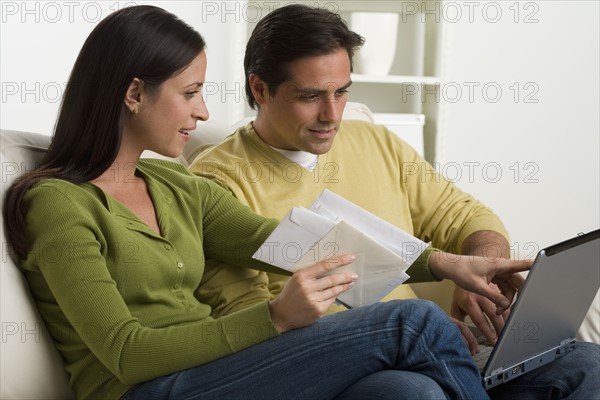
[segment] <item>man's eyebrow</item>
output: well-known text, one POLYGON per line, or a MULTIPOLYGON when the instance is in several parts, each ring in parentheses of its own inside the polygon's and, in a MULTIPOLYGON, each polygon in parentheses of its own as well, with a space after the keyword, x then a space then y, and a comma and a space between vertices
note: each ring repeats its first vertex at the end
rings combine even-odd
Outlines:
MULTIPOLYGON (((309 88, 299 88, 301 87, 296 88, 296 92, 298 93, 307 94, 320 94, 328 92, 330 90, 326 90, 332 86, 337 86, 333 84, 327 84, 329 85, 325 85, 325 89, 320 89, 308 87, 309 88)), ((340 87, 336 88, 335 92, 336 91, 345 90, 351 86, 353 82, 350 80, 344 85, 340 87)))

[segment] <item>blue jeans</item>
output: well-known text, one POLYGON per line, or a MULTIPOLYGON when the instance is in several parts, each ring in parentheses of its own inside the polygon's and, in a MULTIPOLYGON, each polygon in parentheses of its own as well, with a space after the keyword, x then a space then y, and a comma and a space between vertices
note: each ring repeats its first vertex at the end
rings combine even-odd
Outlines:
POLYGON ((488 392, 492 399, 517 399, 521 400, 536 399, 547 399, 600 400, 600 346, 592 343, 578 342, 575 349, 552 362, 534 370, 514 380, 494 388, 488 392))
MULTIPOLYGON (((245 350, 207 364, 159 378, 137 385, 126 394, 126 400, 179 399, 225 400, 232 399, 336 399, 347 400, 364 398, 363 391, 366 387, 376 387, 381 398, 404 394, 405 398, 422 398, 426 395, 456 399, 485 399, 489 397, 481 385, 479 372, 473 363, 459 331, 442 310, 433 303, 423 300, 402 300, 354 309, 322 318, 308 327, 290 331, 281 336, 251 347, 245 350), (411 377, 420 379, 412 386, 416 395, 410 395, 410 387, 403 386, 402 382, 410 381, 411 377)), ((377 398, 373 392, 367 398, 377 398)))
POLYGON ((392 370, 383 370, 369 375, 353 384, 334 400, 396 400, 400 399, 413 400, 445 400, 446 396, 444 392, 438 384, 432 379, 422 374, 410 371, 392 370))
MULTIPOLYGON (((519 378, 492 389, 488 393, 493 400, 563 399, 586 400, 600 399, 600 345, 589 343, 578 343, 574 351, 519 378)), ((413 399, 432 400, 445 398, 443 391, 434 381, 423 375, 406 371, 386 370, 367 376, 351 386, 340 396, 335 400, 348 400, 363 399, 376 400, 399 399, 413 399), (394 386, 388 383, 395 382, 394 386)))

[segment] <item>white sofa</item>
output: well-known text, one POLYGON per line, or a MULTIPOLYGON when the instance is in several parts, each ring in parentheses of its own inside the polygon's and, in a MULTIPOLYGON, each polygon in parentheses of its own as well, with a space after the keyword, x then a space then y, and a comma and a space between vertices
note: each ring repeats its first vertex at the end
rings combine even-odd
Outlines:
MULTIPOLYGON (((26 281, 14 261, 13 256, 5 238, 4 224, 2 221, 2 260, 0 280, 2 339, 0 343, 1 364, 0 369, 0 399, 70 399, 75 397, 68 386, 68 377, 63 367, 62 360, 53 344, 37 311, 26 281)), ((42 156, 50 141, 50 137, 28 132, 1 130, 1 160, 2 170, 1 195, 4 200, 4 192, 19 175, 36 167, 40 162, 42 156)), ((182 155, 176 161, 187 166, 203 148, 209 144, 219 142, 232 131, 233 127, 219 122, 206 122, 199 125, 198 129, 192 133, 192 139, 186 146, 182 155)), ((415 292, 421 297, 425 297, 435 301, 448 311, 452 285, 445 282, 441 284, 424 284, 412 285, 415 292)), ((360 104, 349 103, 344 118, 371 119, 372 115, 368 109, 360 104)), ((584 324, 582 337, 587 339, 599 337, 597 323, 592 319, 584 324)), ((599 308, 597 302, 592 314, 597 319, 599 308)), ((159 157, 155 154, 148 153, 144 156, 159 157)))

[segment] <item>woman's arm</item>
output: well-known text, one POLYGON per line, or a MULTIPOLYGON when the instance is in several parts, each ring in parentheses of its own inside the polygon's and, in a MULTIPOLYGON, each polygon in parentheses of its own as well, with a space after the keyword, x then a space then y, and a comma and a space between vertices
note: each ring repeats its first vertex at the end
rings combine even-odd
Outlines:
POLYGON ((463 289, 486 297, 496 305, 496 312, 499 316, 510 306, 515 295, 523 283, 523 278, 517 273, 530 269, 532 265, 532 260, 513 260, 497 257, 493 258, 487 257, 456 255, 439 251, 433 251, 429 259, 429 268, 435 276, 441 279, 450 279, 463 289), (496 284, 501 291, 494 290, 490 283, 496 284))
MULTIPOLYGON (((29 210, 27 216, 28 235, 32 248, 23 264, 35 287, 43 292, 34 293, 49 327, 70 326, 75 332, 69 337, 61 337, 63 350, 87 347, 118 379, 127 384, 133 384, 212 361, 277 335, 266 302, 218 320, 209 317, 209 308, 198 307, 193 311, 175 314, 180 323, 166 323, 170 313, 164 313, 164 320, 159 320, 162 301, 167 308, 171 298, 176 297, 169 286, 151 293, 140 291, 140 295, 156 296, 156 304, 141 304, 151 310, 158 310, 152 324, 145 324, 131 310, 140 308, 136 301, 147 301, 123 292, 127 282, 127 268, 146 268, 150 279, 153 264, 162 262, 147 255, 155 245, 162 247, 163 243, 136 233, 142 240, 133 240, 129 237, 110 236, 113 232, 105 232, 90 216, 89 206, 80 202, 73 193, 66 193, 54 186, 43 184, 28 192, 26 199, 29 210), (137 263, 129 264, 122 257, 111 271, 105 257, 105 247, 124 246, 128 244, 138 246, 137 263), (123 297, 130 296, 127 303, 123 297)), ((66 354, 66 359, 73 359, 74 354, 66 354)), ((138 276, 146 279, 143 269, 138 276)))
MULTIPOLYGON (((273 271, 274 267, 250 258, 262 244, 277 225, 277 220, 264 218, 256 214, 219 186, 211 182, 207 185, 212 188, 212 205, 206 207, 205 218, 205 248, 208 255, 230 263, 269 271, 273 271)), ((323 315, 339 294, 352 288, 358 276, 349 272, 324 275, 340 267, 351 263, 355 258, 351 255, 340 255, 294 273, 281 292, 269 305, 272 319, 279 332, 306 326, 312 323, 323 315)), ((291 273, 280 269, 275 269, 277 273, 291 273)), ((275 247, 275 249, 285 248, 284 244, 275 247)), ((293 242, 295 238, 291 237, 288 241, 293 242)))
MULTIPOLYGON (((203 207, 203 224, 204 250, 207 258, 213 258, 231 264, 280 274, 291 275, 290 272, 252 258, 253 254, 258 250, 278 224, 278 220, 261 216, 239 201, 228 191, 211 181, 201 179, 205 186, 205 197, 206 201, 203 207)), ((293 242, 294 238, 289 238, 289 242, 293 242)), ((280 249, 284 246, 276 246, 280 249)))

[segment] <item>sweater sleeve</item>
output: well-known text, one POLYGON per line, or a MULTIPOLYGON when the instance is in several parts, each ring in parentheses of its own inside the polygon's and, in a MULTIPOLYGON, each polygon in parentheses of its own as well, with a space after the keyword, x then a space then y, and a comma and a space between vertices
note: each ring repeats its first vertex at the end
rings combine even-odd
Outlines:
POLYGON ((400 161, 401 179, 409 199, 414 232, 416 236, 427 242, 431 242, 433 246, 447 252, 459 253, 463 242, 470 235, 478 231, 489 230, 497 232, 509 240, 508 234, 503 224, 497 215, 488 207, 469 194, 463 191, 436 171, 434 167, 409 146, 398 140, 395 146, 400 161))
MULTIPOLYGON (((119 282, 111 275, 101 251, 104 232, 94 222, 84 204, 72 200, 73 196, 52 185, 40 184, 26 194, 25 203, 28 208, 26 219, 28 241, 33 244, 23 264, 42 313, 58 346, 86 346, 102 364, 124 384, 134 384, 212 361, 278 335, 270 319, 267 303, 263 302, 240 312, 215 320, 209 317, 178 324, 164 324, 160 327, 144 326, 131 313, 119 289, 119 282), (250 338, 241 333, 250 323, 253 330, 250 338), (69 327, 70 337, 66 338, 65 326, 69 327)), ((256 235, 242 229, 239 235, 249 235, 248 245, 267 233, 270 222, 256 224, 257 218, 247 227, 258 227, 256 235)), ((212 215, 206 218, 209 225, 228 222, 212 215)), ((214 231, 222 234, 223 229, 210 226, 207 233, 214 231)))
POLYGON ((254 259, 253 255, 276 227, 279 222, 277 219, 262 217, 243 204, 228 191, 211 181, 204 180, 211 194, 209 204, 205 205, 204 222, 204 248, 206 256, 231 264, 280 274, 291 275, 289 271, 284 270, 254 259))
POLYGON ((430 246, 425 249, 417 259, 411 265, 406 272, 410 277, 405 283, 407 284, 412 283, 430 282, 435 281, 441 281, 434 276, 429 267, 429 260, 431 255, 436 249, 430 246))

